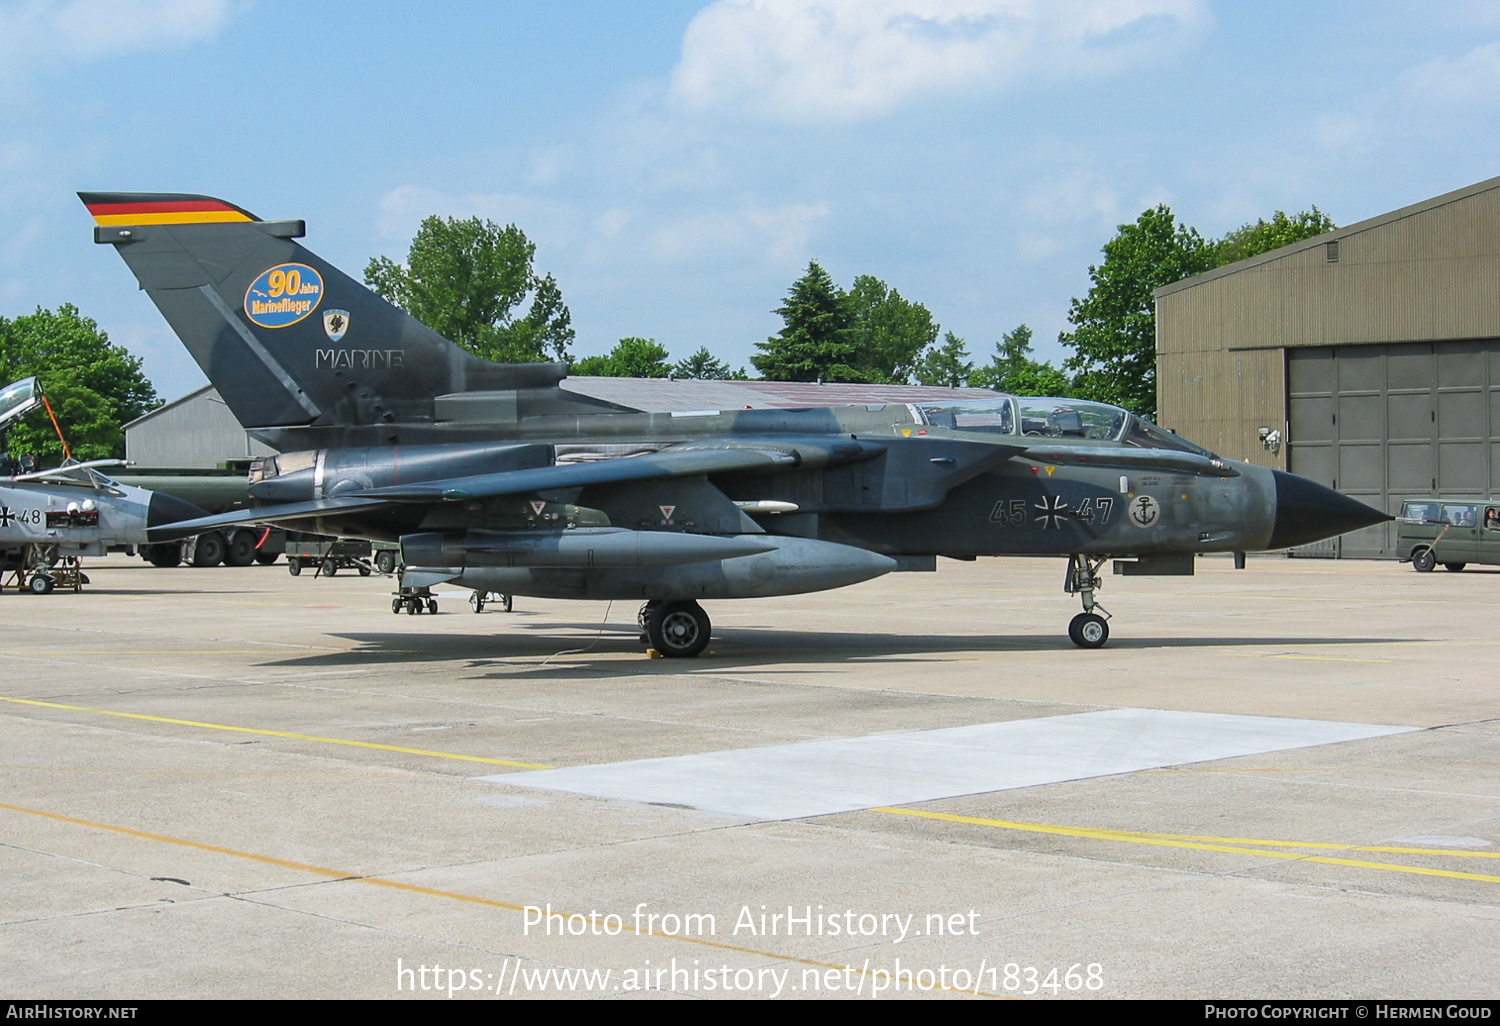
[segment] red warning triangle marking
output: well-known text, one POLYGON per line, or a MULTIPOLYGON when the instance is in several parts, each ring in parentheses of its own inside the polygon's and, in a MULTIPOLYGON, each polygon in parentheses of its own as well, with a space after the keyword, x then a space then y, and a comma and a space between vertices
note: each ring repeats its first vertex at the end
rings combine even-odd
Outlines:
POLYGON ((674 505, 663 505, 658 507, 663 515, 664 520, 670 521, 677 507, 674 505))

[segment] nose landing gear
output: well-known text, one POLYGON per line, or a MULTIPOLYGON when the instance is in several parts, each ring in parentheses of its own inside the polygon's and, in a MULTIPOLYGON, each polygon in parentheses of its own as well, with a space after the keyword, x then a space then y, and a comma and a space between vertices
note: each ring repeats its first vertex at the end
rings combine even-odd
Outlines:
POLYGON ((1107 642, 1109 635, 1108 619, 1110 614, 1094 600, 1094 591, 1102 586, 1102 579, 1098 572, 1110 556, 1070 555, 1064 591, 1068 594, 1079 594, 1084 611, 1072 618, 1069 627, 1069 638, 1080 648, 1100 648, 1107 642))

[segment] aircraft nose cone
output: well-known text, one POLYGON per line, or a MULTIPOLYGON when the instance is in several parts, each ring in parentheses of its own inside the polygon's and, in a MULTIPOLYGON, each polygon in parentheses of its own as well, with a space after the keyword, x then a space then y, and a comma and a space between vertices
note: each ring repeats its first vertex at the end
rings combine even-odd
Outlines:
POLYGON ((1277 500, 1274 524, 1268 548, 1278 549, 1307 544, 1390 520, 1390 516, 1336 491, 1299 476, 1279 471, 1273 471, 1277 500))
POLYGON ((206 517, 208 513, 195 505, 172 496, 159 492, 152 492, 148 507, 147 524, 148 529, 164 526, 181 521, 206 517))

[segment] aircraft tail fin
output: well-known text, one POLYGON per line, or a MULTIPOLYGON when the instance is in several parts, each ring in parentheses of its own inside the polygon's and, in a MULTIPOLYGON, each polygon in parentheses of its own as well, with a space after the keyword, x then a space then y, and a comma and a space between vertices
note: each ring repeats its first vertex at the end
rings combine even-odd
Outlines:
POLYGON ((485 361, 456 346, 301 245, 306 228, 303 221, 264 221, 242 208, 215 198, 190 194, 80 192, 79 196, 97 222, 95 242, 113 245, 242 425, 248 428, 396 423, 433 420, 435 397, 455 392, 554 389, 567 372, 563 364, 499 364, 485 361))

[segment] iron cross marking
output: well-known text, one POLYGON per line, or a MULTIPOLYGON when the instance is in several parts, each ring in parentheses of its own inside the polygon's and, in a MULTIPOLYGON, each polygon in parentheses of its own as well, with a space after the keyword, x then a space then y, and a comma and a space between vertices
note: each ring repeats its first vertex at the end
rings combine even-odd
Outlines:
POLYGON ((0 527, 8 527, 15 518, 16 520, 16 515, 7 505, 0 508, 0 527))
POLYGON ((1033 507, 1041 512, 1034 520, 1041 523, 1043 529, 1054 528, 1060 529, 1062 521, 1067 518, 1069 511, 1068 504, 1058 496, 1044 496, 1042 501, 1033 507))

